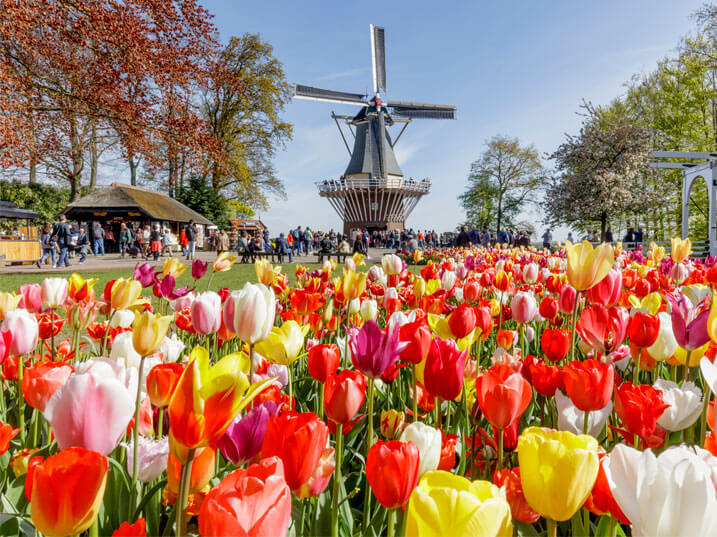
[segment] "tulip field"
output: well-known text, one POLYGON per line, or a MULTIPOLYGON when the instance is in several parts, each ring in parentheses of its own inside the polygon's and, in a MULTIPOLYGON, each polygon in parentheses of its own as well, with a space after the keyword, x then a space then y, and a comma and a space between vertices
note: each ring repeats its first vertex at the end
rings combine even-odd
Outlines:
POLYGON ((204 536, 640 536, 717 536, 717 442, 712 394, 717 392, 717 259, 692 259, 690 240, 673 239, 670 253, 654 245, 643 251, 607 245, 567 244, 554 252, 530 248, 452 249, 391 253, 371 267, 358 253, 339 266, 330 261, 315 270, 292 264, 292 278, 266 260, 255 263, 255 278, 238 289, 206 290, 236 268, 234 256, 222 254, 213 264, 170 259, 162 265, 144 264, 103 286, 79 274, 49 278, 0 293, 0 359, 3 389, 0 395, 0 535, 89 536, 199 535, 204 536), (409 272, 406 263, 423 265, 409 272))

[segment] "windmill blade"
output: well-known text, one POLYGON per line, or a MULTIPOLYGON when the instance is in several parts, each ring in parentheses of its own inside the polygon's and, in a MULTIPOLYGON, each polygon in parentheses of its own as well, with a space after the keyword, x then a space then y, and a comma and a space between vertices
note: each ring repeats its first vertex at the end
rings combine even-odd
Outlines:
POLYGON ((363 94, 351 93, 329 90, 298 84, 295 87, 295 97, 298 98, 347 104, 363 106, 366 105, 366 96, 363 94))
POLYGON ((373 79, 374 83, 374 93, 386 92, 386 73, 385 50, 385 32, 384 28, 370 25, 371 42, 372 52, 373 79))
POLYGON ((456 106, 452 105, 445 105, 422 103, 395 101, 389 101, 386 105, 392 109, 392 114, 397 116, 411 118, 448 119, 455 119, 456 106))

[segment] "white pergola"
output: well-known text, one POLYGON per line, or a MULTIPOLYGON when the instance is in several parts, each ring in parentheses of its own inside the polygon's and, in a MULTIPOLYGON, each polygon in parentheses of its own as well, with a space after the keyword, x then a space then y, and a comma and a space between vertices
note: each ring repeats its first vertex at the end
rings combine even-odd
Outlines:
POLYGON ((663 162, 651 162, 650 166, 656 168, 681 169, 683 177, 682 186, 682 239, 688 238, 691 195, 692 189, 697 180, 701 178, 706 182, 709 203, 708 216, 708 232, 709 254, 717 257, 717 152, 688 152, 666 151, 654 151, 653 156, 657 158, 686 159, 692 160, 697 159, 706 161, 701 163, 663 162))

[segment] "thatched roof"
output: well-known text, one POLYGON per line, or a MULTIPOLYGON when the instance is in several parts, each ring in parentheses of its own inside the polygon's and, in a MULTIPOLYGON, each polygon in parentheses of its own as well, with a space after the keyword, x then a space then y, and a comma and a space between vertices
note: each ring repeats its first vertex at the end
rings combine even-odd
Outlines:
POLYGON ((164 193, 148 189, 118 183, 114 183, 110 186, 98 189, 74 202, 70 203, 63 211, 69 218, 90 220, 111 215, 118 215, 125 213, 130 217, 143 216, 149 220, 176 222, 188 222, 192 220, 199 225, 213 225, 210 221, 200 214, 164 193))

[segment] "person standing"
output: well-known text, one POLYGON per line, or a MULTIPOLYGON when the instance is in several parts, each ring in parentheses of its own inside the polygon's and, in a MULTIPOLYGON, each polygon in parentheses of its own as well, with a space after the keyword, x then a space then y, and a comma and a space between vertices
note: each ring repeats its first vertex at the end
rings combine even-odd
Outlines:
POLYGON ((150 248, 154 261, 157 261, 160 254, 162 250, 162 236, 159 225, 158 223, 155 223, 150 233, 149 240, 150 248))
POLYGON ((227 252, 230 248, 230 240, 229 236, 224 229, 221 229, 217 236, 216 241, 217 254, 220 255, 225 252, 227 252))
POLYGON ((292 249, 284 235, 283 231, 279 236, 279 237, 276 241, 276 251, 278 255, 279 262, 283 262, 283 256, 288 254, 288 258, 290 263, 292 262, 292 249))
POLYGON ((195 253, 197 236, 198 232, 193 220, 190 220, 184 231, 187 241, 187 247, 186 260, 193 260, 195 253))
POLYGON ((53 268, 56 268, 55 259, 55 244, 52 239, 52 233, 53 227, 51 223, 46 221, 43 226, 41 232, 41 244, 43 252, 42 256, 36 263, 40 269, 42 264, 49 256, 51 259, 53 268))
POLYGON ((79 233, 78 235, 76 248, 80 255, 80 259, 79 264, 83 264, 85 261, 90 250, 89 241, 86 231, 85 227, 80 227, 79 233))
POLYGON ((54 226, 52 232, 52 236, 56 241, 60 250, 59 259, 58 257, 57 267, 61 266, 64 263, 68 268, 70 264, 68 257, 68 250, 70 243, 70 238, 71 232, 66 220, 67 220, 65 214, 59 216, 59 221, 54 226))
POLYGON ((130 230, 125 223, 122 223, 120 232, 119 237, 119 250, 123 259, 128 250, 130 244, 132 240, 132 234, 130 230))
POLYGON ((545 248, 549 248, 551 247, 552 239, 552 234, 550 229, 548 228, 544 233, 542 237, 543 243, 543 247, 545 248))
POLYGON ((95 256, 100 255, 105 256, 104 238, 105 240, 105 232, 101 225, 96 222, 93 227, 93 252, 95 256))
POLYGON ((162 235, 162 253, 168 255, 168 257, 173 257, 172 253, 172 249, 173 241, 171 232, 169 228, 164 228, 162 235))

